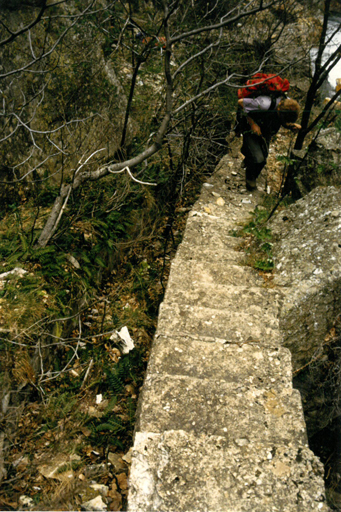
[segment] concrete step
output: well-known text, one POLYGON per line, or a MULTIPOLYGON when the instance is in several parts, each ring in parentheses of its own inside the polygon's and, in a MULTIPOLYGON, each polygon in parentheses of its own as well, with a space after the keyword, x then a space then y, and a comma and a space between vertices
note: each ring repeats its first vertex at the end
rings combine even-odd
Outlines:
POLYGON ((187 221, 186 229, 192 224, 199 223, 204 227, 206 224, 207 230, 211 225, 213 229, 215 225, 225 226, 228 229, 234 228, 238 225, 242 226, 253 218, 253 209, 245 210, 241 207, 235 208, 235 206, 231 204, 226 204, 225 207, 228 211, 224 216, 216 216, 211 213, 207 213, 205 210, 207 202, 201 196, 194 205, 188 216, 187 221))
POLYGON ((213 285, 224 285, 245 286, 249 287, 254 286, 262 287, 264 280, 258 272, 252 268, 235 264, 228 264, 218 261, 211 262, 208 266, 206 262, 198 261, 194 259, 185 261, 185 260, 176 259, 172 264, 167 288, 179 287, 180 283, 184 289, 191 286, 200 284, 204 287, 206 284, 213 285))
MULTIPOLYGON (((232 206, 234 210, 238 210, 238 207, 243 204, 249 205, 253 203, 241 203, 242 199, 246 198, 252 201, 254 197, 251 192, 246 190, 245 185, 245 179, 236 183, 236 177, 230 177, 230 179, 225 177, 226 180, 208 184, 202 188, 202 191, 198 199, 206 204, 217 202, 218 196, 224 199, 227 206, 232 206), (236 192, 238 189, 238 197, 236 197, 236 192)), ((221 201, 218 201, 217 205, 222 206, 221 201)))
POLYGON ((236 191, 229 190, 229 185, 220 187, 216 184, 212 190, 203 190, 200 196, 194 205, 192 210, 193 214, 198 214, 207 215, 213 218, 224 219, 228 220, 232 217, 243 216, 246 222, 256 206, 259 199, 255 195, 245 190, 245 192, 236 194, 236 191), (213 195, 212 192, 213 192, 219 195, 213 195))
POLYGON ((136 426, 136 431, 162 432, 166 430, 182 430, 198 434, 217 435, 227 437, 230 441, 242 437, 248 442, 276 442, 289 443, 294 441, 298 445, 305 445, 307 442, 305 425, 299 391, 288 387, 281 389, 257 387, 253 385, 238 385, 216 379, 205 379, 176 375, 157 375, 148 373, 143 386, 138 422, 136 426))
POLYGON ((198 199, 198 204, 204 204, 207 206, 214 204, 221 207, 223 203, 217 198, 221 197, 225 202, 226 207, 230 207, 234 212, 238 213, 242 212, 245 214, 253 210, 259 201, 260 195, 264 196, 264 186, 258 184, 258 191, 252 192, 246 190, 245 185, 245 179, 236 183, 234 176, 233 179, 228 180, 220 185, 217 182, 212 188, 205 187, 200 195, 198 199))
POLYGON ((136 432, 130 476, 130 492, 128 498, 128 512, 309 512, 327 512, 328 509, 323 501, 323 466, 308 448, 289 443, 264 444, 260 442, 249 444, 244 440, 242 428, 239 437, 231 443, 226 437, 199 435, 182 431, 167 431, 163 433, 136 432))
MULTIPOLYGON (((187 222, 186 228, 184 233, 183 240, 193 245, 207 246, 216 247, 212 244, 217 244, 223 247, 232 249, 241 243, 241 239, 233 235, 233 229, 236 229, 236 221, 228 221, 222 218, 218 223, 217 221, 213 222, 206 217, 199 217, 195 216, 189 218, 187 222)), ((239 218, 240 227, 246 223, 248 218, 244 216, 239 218)))
POLYGON ((260 306, 251 306, 248 312, 240 311, 236 311, 208 308, 200 306, 191 306, 174 303, 161 303, 159 313, 157 331, 158 335, 174 334, 185 335, 205 336, 214 339, 218 338, 227 342, 238 343, 255 343, 260 344, 265 347, 275 347, 281 345, 282 341, 282 335, 279 330, 279 320, 271 315, 266 315, 260 306))
POLYGON ((217 342, 206 342, 198 337, 193 338, 186 336, 156 336, 154 341, 151 355, 148 364, 148 374, 185 375, 191 377, 199 377, 203 379, 210 379, 223 380, 227 383, 233 383, 237 386, 254 386, 266 389, 272 388, 277 389, 292 388, 291 354, 288 349, 281 347, 273 349, 265 349, 256 344, 228 345, 217 342))
POLYGON ((235 237, 235 245, 228 250, 223 244, 212 246, 201 245, 199 244, 193 246, 190 242, 183 241, 178 247, 176 255, 172 263, 180 261, 184 261, 195 260, 199 262, 204 262, 207 264, 211 264, 211 262, 219 262, 222 264, 230 264, 232 263, 236 265, 245 261, 245 253, 237 250, 239 239, 235 237))
POLYGON ((231 215, 238 215, 242 216, 243 215, 246 220, 250 216, 257 205, 257 198, 249 192, 245 191, 245 193, 239 194, 237 198, 235 193, 225 189, 220 189, 220 197, 210 197, 208 193, 203 193, 196 202, 193 208, 193 212, 206 213, 211 216, 214 217, 229 219, 231 215), (221 197, 225 203, 221 205, 221 197))
POLYGON ((277 290, 265 289, 260 287, 252 286, 252 280, 254 276, 248 272, 241 272, 239 267, 225 266, 226 270, 226 277, 220 277, 224 273, 219 274, 214 272, 213 264, 208 266, 206 262, 186 262, 185 267, 193 266, 190 273, 185 270, 183 274, 181 272, 182 266, 177 264, 173 266, 169 277, 169 282, 173 285, 167 287, 164 299, 164 303, 169 303, 186 304, 190 306, 194 306, 199 305, 207 308, 209 307, 217 309, 227 309, 231 311, 240 310, 248 311, 256 306, 255 311, 259 311, 259 308, 267 314, 277 316, 282 305, 282 293, 277 290), (249 285, 246 284, 249 276, 249 285))

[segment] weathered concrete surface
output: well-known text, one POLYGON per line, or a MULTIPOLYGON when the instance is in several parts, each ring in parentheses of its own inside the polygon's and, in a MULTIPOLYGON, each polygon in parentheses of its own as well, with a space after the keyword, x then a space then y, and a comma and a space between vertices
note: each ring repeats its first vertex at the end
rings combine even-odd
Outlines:
POLYGON ((247 268, 213 263, 209 266, 203 262, 174 260, 169 278, 168 285, 164 299, 164 303, 178 303, 192 305, 198 305, 220 309, 230 309, 247 311, 255 305, 259 306, 265 312, 277 315, 282 304, 282 293, 276 290, 265 289, 263 279, 259 276, 255 277, 249 273, 247 268), (250 275, 258 285, 259 286, 250 286, 250 275), (218 272, 220 267, 223 272, 218 272))
POLYGON ((274 282, 283 294, 283 304, 280 316, 280 323, 284 336, 284 343, 293 353, 293 364, 295 370, 308 362, 317 352, 336 317, 341 312, 341 190, 334 187, 319 187, 308 195, 277 215, 270 225, 276 239, 273 248, 276 264, 276 270, 274 282))
POLYGON ((231 345, 218 341, 207 342, 198 337, 194 338, 183 336, 174 336, 170 337, 160 335, 155 338, 153 349, 148 365, 149 374, 185 375, 196 378, 199 374, 201 379, 220 379, 227 383, 234 383, 238 386, 260 385, 263 389, 276 388, 292 388, 291 354, 289 350, 281 347, 266 349, 258 344, 245 344, 231 345), (275 367, 277 372, 272 372, 275 367))
POLYGON ((322 469, 321 464, 308 448, 292 445, 251 443, 243 436, 243 432, 231 443, 226 438, 218 436, 197 435, 180 430, 161 433, 137 432, 135 441, 133 469, 138 475, 130 492, 130 512, 169 512, 189 511, 206 512, 210 511, 243 512, 297 512, 326 510, 320 490, 324 485, 321 476, 322 469))
POLYGON ((194 260, 189 261, 183 261, 180 263, 176 262, 172 268, 170 278, 176 287, 183 279, 184 288, 196 283, 213 284, 219 284, 239 286, 246 285, 250 283, 251 278, 261 286, 264 282, 260 276, 254 274, 253 269, 241 266, 229 264, 223 264, 219 261, 213 262, 208 266, 206 262, 198 262, 194 260))
POLYGON ((232 286, 220 284, 214 284, 207 282, 188 282, 188 286, 184 279, 184 288, 178 288, 174 286, 168 288, 165 296, 164 303, 170 303, 185 304, 193 306, 198 305, 205 307, 211 307, 217 309, 222 309, 239 310, 241 305, 245 311, 252 310, 255 304, 268 314, 278 314, 282 301, 282 295, 275 290, 265 290, 260 288, 243 286, 232 286), (243 305, 239 304, 239 300, 243 300, 243 305))
POLYGON ((183 237, 183 241, 189 243, 193 247, 197 246, 201 247, 205 246, 209 246, 213 249, 218 248, 227 248, 236 247, 239 240, 232 236, 232 231, 236 226, 236 222, 226 222, 224 218, 220 219, 207 217, 201 217, 195 216, 188 219, 185 232, 183 237))
POLYGON ((177 304, 162 303, 160 307, 158 326, 158 332, 166 334, 182 333, 183 335, 192 334, 222 339, 228 342, 246 343, 256 343, 261 342, 266 346, 278 346, 282 341, 282 335, 279 330, 279 322, 277 318, 262 312, 261 307, 256 304, 251 307, 245 312, 239 310, 235 311, 177 304))
POLYGON ((277 270, 274 281, 283 293, 283 306, 280 313, 280 326, 284 336, 284 343, 292 351, 295 373, 295 384, 301 392, 305 408, 305 418, 309 435, 313 436, 330 426, 335 417, 339 416, 340 388, 336 377, 340 366, 340 353, 336 339, 332 334, 337 317, 341 314, 341 189, 333 187, 319 187, 299 201, 278 214, 272 223, 273 232, 276 238, 273 248, 277 270))
POLYGON ((191 241, 187 242, 183 241, 178 248, 174 261, 190 261, 194 259, 198 262, 202 261, 206 263, 220 261, 222 264, 229 263, 237 264, 242 262, 245 258, 244 253, 231 249, 230 251, 225 246, 219 247, 207 245, 208 246, 202 245, 198 248, 194 247, 191 241))
POLYGON ((243 436, 249 442, 255 442, 260 439, 264 442, 276 443, 280 441, 284 444, 294 440, 297 444, 303 446, 307 441, 299 392, 291 388, 278 389, 272 388, 266 390, 262 387, 237 385, 233 383, 226 383, 222 380, 195 378, 180 375, 163 377, 164 375, 149 375, 145 381, 138 430, 149 432, 162 432, 166 430, 182 430, 191 432, 225 436, 230 440, 237 438, 243 431, 243 436))
POLYGON ((157 331, 140 400, 133 452, 128 501, 128 512, 287 512, 328 511, 324 501, 323 466, 308 448, 300 395, 292 386, 291 352, 282 347, 283 339, 279 324, 279 315, 283 300, 281 288, 269 289, 257 271, 241 265, 244 256, 238 249, 238 239, 231 234, 250 219, 250 212, 257 203, 257 195, 246 193, 243 182, 235 172, 233 158, 225 156, 190 213, 183 241, 172 264, 167 290, 160 310, 157 331))

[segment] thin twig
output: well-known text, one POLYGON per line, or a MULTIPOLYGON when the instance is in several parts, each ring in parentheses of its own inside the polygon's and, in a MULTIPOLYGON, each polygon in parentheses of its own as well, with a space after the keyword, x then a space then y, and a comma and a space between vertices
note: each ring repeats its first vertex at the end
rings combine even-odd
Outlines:
POLYGON ((137 179, 133 176, 128 166, 127 165, 124 169, 117 171, 113 171, 108 168, 109 173, 113 174, 117 174, 127 171, 128 175, 130 176, 132 180, 140 184, 144 185, 153 186, 157 186, 157 183, 144 182, 137 179))
POLYGON ((86 372, 82 383, 80 389, 82 389, 83 388, 88 377, 91 369, 93 365, 93 359, 91 359, 88 367, 86 372))

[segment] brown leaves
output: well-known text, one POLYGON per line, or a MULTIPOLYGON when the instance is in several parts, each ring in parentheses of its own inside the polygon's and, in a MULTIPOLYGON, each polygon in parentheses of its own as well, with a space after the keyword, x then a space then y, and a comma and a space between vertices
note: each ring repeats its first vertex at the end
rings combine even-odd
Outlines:
POLYGON ((110 359, 115 363, 117 363, 121 357, 121 353, 119 349, 114 347, 114 348, 109 345, 107 343, 104 345, 110 359))
POLYGON ((113 482, 107 496, 112 500, 109 505, 109 510, 114 511, 118 511, 122 509, 122 496, 119 492, 117 488, 117 483, 113 482))
POLYGON ((13 371, 13 375, 17 382, 22 385, 26 385, 28 383, 34 383, 36 379, 36 376, 33 368, 30 362, 28 354, 24 351, 22 351, 17 354, 15 359, 13 371))
POLYGON ((120 473, 120 474, 116 476, 118 484, 120 488, 120 489, 123 493, 128 490, 128 486, 127 475, 124 473, 120 473))

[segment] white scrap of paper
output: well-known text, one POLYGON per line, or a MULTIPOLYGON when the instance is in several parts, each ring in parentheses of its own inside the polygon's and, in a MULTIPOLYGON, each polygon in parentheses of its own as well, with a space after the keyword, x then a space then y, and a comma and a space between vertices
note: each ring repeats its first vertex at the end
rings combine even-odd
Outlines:
POLYGON ((128 329, 125 325, 120 331, 116 331, 116 334, 119 336, 120 340, 121 350, 122 354, 128 354, 134 347, 134 343, 129 333, 128 329))
POLYGON ((17 275, 18 277, 22 277, 23 275, 27 273, 27 271, 21 268, 17 267, 16 266, 13 270, 3 273, 0 274, 0 280, 1 280, 5 279, 11 275, 17 275))
POLYGON ((96 404, 100 404, 102 401, 102 394, 98 394, 97 396, 96 394, 96 404))

